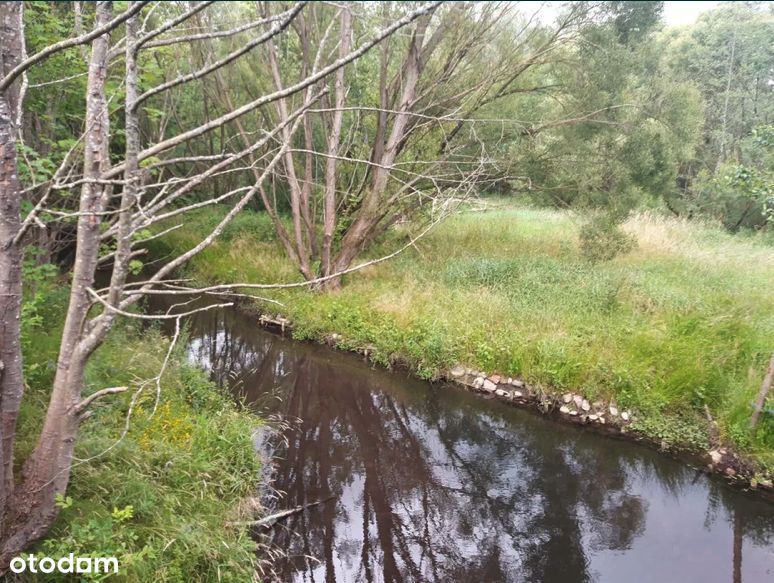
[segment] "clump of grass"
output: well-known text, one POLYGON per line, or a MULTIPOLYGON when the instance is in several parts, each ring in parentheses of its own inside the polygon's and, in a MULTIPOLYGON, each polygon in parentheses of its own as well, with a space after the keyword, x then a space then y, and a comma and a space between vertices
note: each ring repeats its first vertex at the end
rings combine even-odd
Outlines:
MULTIPOLYGON (((567 212, 499 207, 496 211, 455 215, 398 258, 348 277, 339 293, 316 293, 303 290, 283 290, 272 294, 286 305, 282 312, 293 320, 299 337, 319 340, 334 332, 343 335, 345 348, 369 346, 378 362, 406 361, 423 377, 431 378, 455 362, 490 371, 496 371, 559 390, 571 388, 594 398, 610 399, 653 419, 680 418, 701 427, 706 405, 729 441, 763 461, 774 449, 774 420, 767 418, 754 436, 747 429, 750 407, 769 358, 774 327, 774 249, 760 237, 733 237, 715 227, 646 214, 633 216, 622 227, 639 242, 632 251, 606 262, 592 263, 582 256, 578 236, 583 220, 567 212)), ((190 265, 191 274, 204 281, 216 281, 228 270, 230 281, 295 281, 300 279, 276 243, 252 238, 246 226, 250 221, 266 221, 260 214, 247 214, 243 220, 243 233, 233 233, 228 243, 220 242, 190 265), (229 248, 239 244, 239 257, 231 257, 229 248)), ((395 229, 370 254, 374 257, 397 247, 407 234, 395 229)), ((680 440, 681 431, 664 432, 657 423, 642 425, 656 437, 680 440)), ((181 248, 177 230, 165 242, 172 250, 181 248)))
MULTIPOLYGON (((204 581, 252 581, 257 559, 256 546, 245 528, 229 527, 228 522, 241 519, 238 514, 244 500, 254 495, 260 468, 253 449, 252 436, 258 419, 237 409, 230 395, 218 390, 202 372, 187 365, 182 350, 175 353, 162 379, 160 401, 154 414, 156 387, 151 383, 138 400, 127 435, 120 441, 131 398, 130 394, 99 402, 92 417, 83 424, 76 450, 76 461, 66 497, 58 501, 62 511, 48 537, 32 551, 51 556, 113 556, 118 559, 121 575, 114 580, 175 582, 204 581)), ((141 328, 127 324, 116 330, 95 354, 88 369, 87 392, 106 386, 127 385, 136 387, 139 380, 153 378, 160 370, 169 342, 158 330, 141 328)), ((25 333, 25 366, 36 373, 25 398, 19 434, 20 453, 31 450, 45 410, 56 351, 57 328, 65 296, 54 287, 36 309, 48 315, 46 326, 27 326, 25 333)))

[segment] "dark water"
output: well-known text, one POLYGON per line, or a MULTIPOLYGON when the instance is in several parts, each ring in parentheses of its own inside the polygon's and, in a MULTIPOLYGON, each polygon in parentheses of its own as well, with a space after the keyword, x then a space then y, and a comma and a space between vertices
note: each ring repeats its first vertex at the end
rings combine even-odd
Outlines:
POLYGON ((271 335, 233 312, 205 312, 194 323, 188 350, 190 359, 210 369, 214 378, 273 411, 302 421, 286 432, 287 446, 281 448, 274 487, 287 494, 277 507, 288 508, 334 496, 331 500, 290 518, 274 529, 274 540, 290 557, 276 566, 279 581, 401 581, 478 582, 516 581, 557 583, 583 581, 638 582, 774 582, 774 506, 727 489, 724 484, 647 449, 584 432, 448 387, 434 387, 399 374, 373 369, 357 357, 271 335))

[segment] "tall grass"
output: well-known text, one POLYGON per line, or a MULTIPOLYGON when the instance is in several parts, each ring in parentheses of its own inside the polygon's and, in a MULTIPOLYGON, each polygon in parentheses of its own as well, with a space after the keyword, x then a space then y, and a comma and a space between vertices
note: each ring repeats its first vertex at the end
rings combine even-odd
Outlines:
MULTIPOLYGON (((252 580, 257 560, 256 547, 245 528, 228 527, 228 522, 240 519, 254 493, 260 469, 251 438, 258 420, 247 413, 238 411, 231 396, 218 390, 202 372, 187 365, 182 348, 174 354, 162 379, 159 406, 153 414, 157 387, 151 382, 139 398, 126 436, 122 439, 131 395, 119 395, 99 402, 92 417, 82 424, 68 494, 58 502, 62 509, 52 531, 32 552, 56 558, 69 555, 118 558, 121 574, 109 580, 178 583, 197 581, 220 581, 238 583, 252 580)), ((48 400, 66 299, 66 288, 48 283, 25 303, 23 340, 26 377, 30 385, 23 404, 18 435, 19 459, 34 446, 48 400)), ((159 373, 169 342, 158 330, 123 324, 94 355, 87 370, 87 393, 107 386, 130 386, 133 390, 159 373)), ((51 574, 46 581, 70 581, 69 576, 51 574)))
MULTIPOLYGON (((754 436, 747 431, 750 407, 774 344, 774 248, 760 238, 731 236, 712 226, 644 214, 632 216, 623 227, 639 240, 636 249, 611 261, 593 264, 583 259, 578 247, 578 232, 583 218, 568 213, 535 209, 501 208, 490 212, 461 214, 449 220, 396 259, 347 277, 344 288, 338 293, 316 293, 300 290, 276 292, 271 296, 285 303, 284 313, 295 322, 298 337, 319 339, 335 331, 343 336, 345 347, 371 346, 374 357, 380 362, 406 361, 422 376, 431 377, 457 361, 475 368, 523 377, 550 390, 577 389, 594 398, 610 399, 638 411, 647 429, 670 441, 695 441, 707 406, 728 440, 765 462, 772 463, 774 420, 768 418, 754 436), (671 429, 691 426, 693 431, 671 429)), ((299 279, 276 243, 250 234, 268 222, 263 215, 246 215, 228 236, 191 264, 190 273, 204 281, 279 282, 299 279)), ((175 231, 163 243, 168 249, 188 247, 197 239, 196 219, 192 228, 175 231)), ((397 230, 371 252, 374 256, 396 247, 408 234, 397 230)))

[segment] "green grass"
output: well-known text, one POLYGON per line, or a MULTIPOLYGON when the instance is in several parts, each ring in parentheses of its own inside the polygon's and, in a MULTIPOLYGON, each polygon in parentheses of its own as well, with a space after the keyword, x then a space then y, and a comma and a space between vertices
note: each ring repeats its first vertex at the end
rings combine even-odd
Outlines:
MULTIPOLYGON (((253 415, 238 411, 230 395, 219 391, 202 372, 187 365, 182 350, 176 351, 162 379, 159 408, 152 414, 156 393, 155 383, 148 384, 140 397, 126 437, 119 442, 132 395, 128 394, 104 399, 95 408, 95 414, 83 424, 76 450, 77 459, 92 461, 75 464, 66 498, 59 501, 62 510, 51 532, 33 551, 48 556, 116 556, 120 562, 121 575, 109 577, 109 581, 210 582, 240 582, 252 580, 257 558, 256 547, 245 528, 232 527, 227 523, 247 517, 250 498, 254 496, 260 467, 253 448, 252 435, 258 421, 253 415)), ((55 365, 58 338, 67 290, 50 286, 26 302, 23 339, 28 388, 22 410, 18 458, 33 448, 47 400, 55 365)), ((88 369, 87 392, 108 386, 129 385, 134 393, 139 383, 158 375, 169 343, 160 332, 123 323, 95 354, 88 369)), ((50 575, 45 581, 69 580, 66 575, 50 575)))
MULTIPOLYGON (((374 358, 381 363, 406 362, 421 376, 429 379, 455 363, 524 378, 549 390, 578 389, 591 398, 609 399, 638 412, 644 432, 672 442, 697 443, 697 434, 703 432, 705 404, 719 423, 726 439, 771 468, 774 463, 774 419, 767 418, 754 436, 746 430, 753 401, 774 345, 774 248, 760 237, 734 237, 710 226, 645 215, 634 216, 624 227, 639 240, 636 250, 608 262, 592 264, 583 259, 578 246, 579 216, 553 211, 502 207, 492 212, 462 214, 447 221, 399 257, 347 277, 340 293, 317 293, 297 289, 261 294, 284 302, 281 312, 294 322, 296 337, 319 340, 334 332, 342 334, 345 349, 372 345, 374 358)), ((187 273, 205 282, 286 282, 300 279, 271 236, 271 225, 263 214, 247 214, 227 230, 226 236, 193 261, 187 273)), ((159 244, 154 252, 189 249, 219 216, 211 210, 193 217, 159 244)), ((394 231, 369 256, 393 250, 406 239, 406 232, 394 231)))

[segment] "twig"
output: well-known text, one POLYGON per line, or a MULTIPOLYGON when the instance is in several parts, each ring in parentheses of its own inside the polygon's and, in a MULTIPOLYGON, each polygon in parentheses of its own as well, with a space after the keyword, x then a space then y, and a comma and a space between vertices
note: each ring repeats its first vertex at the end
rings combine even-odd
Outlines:
POLYGON ((74 411, 76 414, 80 414, 92 403, 97 400, 106 396, 122 393, 127 391, 129 387, 123 386, 119 387, 112 387, 99 390, 84 399, 74 407, 74 411))
POLYGON ((272 527, 275 523, 288 517, 299 513, 307 509, 327 502, 335 498, 333 495, 325 499, 320 500, 302 505, 291 509, 281 511, 270 515, 255 521, 249 521, 231 522, 230 525, 237 526, 258 526, 266 528, 272 527))

